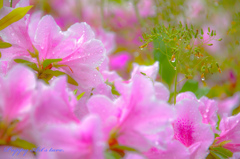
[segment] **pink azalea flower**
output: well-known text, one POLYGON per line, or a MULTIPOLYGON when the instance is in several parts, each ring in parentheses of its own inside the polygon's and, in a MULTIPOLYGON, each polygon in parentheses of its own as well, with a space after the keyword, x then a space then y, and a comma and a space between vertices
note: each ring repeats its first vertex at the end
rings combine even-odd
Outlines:
POLYGON ((165 149, 159 149, 155 147, 151 148, 147 153, 143 153, 147 156, 148 159, 161 159, 159 158, 170 159, 174 158, 183 159, 190 159, 190 154, 188 150, 183 144, 178 141, 170 141, 165 149))
POLYGON ((239 152, 240 150, 240 117, 240 113, 234 116, 229 117, 225 116, 223 117, 220 123, 219 128, 221 131, 221 132, 220 136, 216 138, 218 144, 224 141, 229 141, 228 143, 223 146, 223 147, 228 149, 233 152, 239 152))
POLYGON ((159 69, 159 64, 160 63, 156 62, 152 65, 148 66, 140 66, 137 64, 133 64, 133 70, 131 74, 132 79, 136 74, 144 74, 151 79, 154 83, 155 90, 157 99, 162 99, 160 100, 168 101, 170 94, 169 90, 165 87, 162 83, 155 81, 157 77, 159 69))
POLYGON ((210 124, 214 133, 219 133, 216 129, 218 119, 217 116, 217 112, 218 110, 217 103, 218 105, 217 101, 210 99, 209 99, 206 97, 202 97, 198 100, 195 95, 191 92, 183 92, 185 93, 180 93, 177 97, 177 102, 186 99, 190 99, 195 101, 199 103, 199 105, 198 109, 200 112, 202 116, 202 122, 206 124, 210 124))
POLYGON ((174 133, 173 128, 174 127, 170 126, 165 129, 165 130, 161 132, 150 136, 150 138, 153 144, 150 150, 146 152, 144 152, 144 155, 149 159, 155 159, 164 158, 168 159, 172 158, 176 158, 176 156, 180 159, 186 159, 190 158, 190 154, 188 148, 183 145, 180 141, 176 140, 174 140, 174 133))
POLYGON ((45 131, 43 133, 41 137, 45 139, 41 145, 46 148, 48 152, 39 152, 39 159, 65 159, 71 157, 71 159, 104 159, 104 144, 102 141, 102 136, 101 123, 98 117, 92 115, 85 117, 81 124, 75 125, 77 124, 59 125, 54 125, 50 127, 45 131), (60 151, 56 152, 56 150, 57 149, 60 151), (55 151, 54 153, 53 148, 55 151))
POLYGON ((202 121, 202 117, 198 109, 199 105, 199 103, 194 100, 186 99, 179 101, 175 106, 177 111, 177 119, 173 122, 174 134, 174 138, 179 141, 188 148, 190 153, 191 153, 191 158, 202 158, 206 157, 208 153, 208 149, 213 142, 214 140, 214 135, 211 129, 210 125, 204 124, 202 121))
POLYGON ((31 19, 30 18, 30 22, 26 21, 29 19, 23 19, 0 31, 0 35, 4 41, 11 43, 13 46, 8 49, 1 50, 4 59, 12 59, 17 57, 24 58, 31 61, 36 62, 36 60, 30 57, 29 51, 34 52, 33 45, 39 52, 39 56, 40 62, 46 59, 56 59, 60 58, 63 60, 57 64, 66 66, 68 67, 61 67, 61 70, 67 73, 75 79, 79 83, 79 87, 83 89, 91 88, 103 82, 101 75, 96 69, 103 61, 105 57, 105 50, 103 45, 100 41, 95 39, 94 33, 91 29, 90 26, 85 23, 76 23, 70 27, 67 31, 63 32, 51 16, 47 15, 42 18, 38 21, 31 19))
POLYGON ((145 151, 149 149, 151 144, 145 135, 149 134, 153 134, 161 131, 170 124, 171 120, 173 120, 174 114, 173 110, 166 102, 156 100, 155 95, 155 90, 153 84, 150 79, 142 75, 135 75, 132 80, 127 84, 120 81, 115 82, 117 90, 120 92, 121 96, 117 99, 113 101, 108 98, 104 96, 99 95, 91 97, 87 103, 90 112, 99 115, 103 122, 104 127, 104 131, 111 147, 111 141, 115 141, 119 144, 128 146, 133 147, 141 151, 145 151), (109 137, 109 133, 112 135, 113 132, 117 134, 115 137, 109 137))

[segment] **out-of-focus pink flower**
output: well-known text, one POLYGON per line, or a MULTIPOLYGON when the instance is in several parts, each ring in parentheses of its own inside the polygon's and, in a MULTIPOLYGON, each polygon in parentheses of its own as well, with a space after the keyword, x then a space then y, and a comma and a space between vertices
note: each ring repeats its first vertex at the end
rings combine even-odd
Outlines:
POLYGON ((77 125, 76 124, 60 125, 53 125, 46 130, 47 131, 42 132, 42 138, 45 139, 40 145, 47 148, 47 152, 39 152, 39 159, 65 159, 71 157, 71 159, 104 159, 104 144, 102 138, 102 129, 101 122, 98 117, 91 115, 83 119, 82 123, 77 125), (51 148, 56 150, 56 149, 60 150, 58 152, 50 151, 51 148))
POLYGON ((100 40, 103 44, 106 50, 106 54, 108 55, 112 53, 114 50, 116 46, 116 42, 115 37, 116 36, 114 32, 108 32, 101 28, 97 28, 95 31, 96 35, 96 39, 100 40))
POLYGON ((25 67, 20 65, 18 65, 8 72, 7 76, 0 79, 0 90, 1 88, 0 95, 0 110, 1 118, 6 124, 10 124, 13 120, 20 119, 22 119, 29 115, 30 110, 32 105, 32 98, 33 92, 36 86, 36 79, 34 73, 25 67))
POLYGON ((240 117, 240 113, 234 116, 229 117, 225 116, 222 118, 220 123, 219 128, 221 131, 221 132, 220 136, 216 138, 218 144, 224 141, 230 141, 222 147, 228 149, 233 152, 239 152, 240 150, 240 117))
POLYGON ((115 55, 112 55, 110 58, 110 68, 114 70, 120 70, 124 69, 131 58, 130 54, 126 52, 122 52, 115 55))
POLYGON ((31 111, 33 107, 33 103, 32 99, 36 85, 36 79, 34 73, 25 67, 20 65, 19 65, 12 68, 8 73, 6 77, 0 77, 0 115, 1 119, 0 122, 3 126, 0 131, 1 135, 1 140, 5 141, 7 144, 15 138, 17 134, 20 138, 24 136, 24 131, 29 130, 31 119, 31 111))
POLYGON ((74 112, 77 101, 75 95, 71 92, 67 92, 67 86, 66 77, 60 77, 56 79, 51 84, 51 86, 46 86, 42 83, 40 83, 39 82, 37 91, 35 93, 34 102, 33 119, 35 124, 35 128, 43 128, 48 124, 67 123, 76 122, 80 121, 75 117, 74 112))
POLYGON ((184 99, 179 102, 177 102, 175 106, 177 111, 177 119, 173 122, 174 134, 174 138, 179 141, 188 148, 191 154, 191 158, 202 158, 206 157, 208 153, 208 149, 213 142, 214 140, 214 134, 211 129, 210 125, 204 124, 202 121, 202 117, 198 109, 199 105, 199 103, 194 100, 184 99))
POLYGON ((154 81, 156 80, 159 68, 159 62, 155 62, 153 65, 147 66, 139 66, 138 64, 134 63, 133 66, 133 70, 131 74, 132 78, 135 74, 139 74, 144 73, 154 81))
POLYGON ((240 157, 240 152, 233 153, 233 156, 230 158, 228 159, 239 159, 240 157))
POLYGON ((119 98, 113 101, 108 98, 104 96, 94 96, 90 99, 88 103, 88 107, 90 112, 99 115, 103 121, 104 129, 107 139, 110 132, 111 131, 117 134, 116 138, 110 140, 116 140, 119 144, 128 146, 133 147, 141 151, 146 151, 150 148, 151 142, 143 135, 152 134, 162 131, 165 127, 169 126, 174 117, 174 112, 172 108, 165 102, 156 100, 155 95, 155 90, 152 81, 148 78, 142 75, 135 75, 132 80, 127 84, 121 81, 116 81, 115 83, 117 89, 121 95, 119 98))
POLYGON ((232 112, 235 108, 239 106, 240 102, 240 93, 234 93, 236 94, 232 97, 230 97, 221 101, 218 101, 218 113, 222 118, 224 115, 231 116, 232 112))

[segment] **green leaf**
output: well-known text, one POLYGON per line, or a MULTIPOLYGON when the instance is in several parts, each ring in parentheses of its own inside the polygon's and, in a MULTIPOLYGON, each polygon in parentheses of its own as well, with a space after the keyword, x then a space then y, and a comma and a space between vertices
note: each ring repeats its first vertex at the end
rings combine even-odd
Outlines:
POLYGON ((213 159, 225 159, 227 158, 223 158, 221 155, 214 151, 210 151, 210 153, 213 157, 213 159))
POLYGON ((82 99, 80 98, 86 93, 84 92, 82 93, 77 96, 77 100, 78 100, 82 99))
POLYGON ((14 141, 11 141, 10 144, 12 146, 19 147, 25 149, 31 150, 32 149, 37 147, 33 144, 25 140, 23 140, 18 138, 14 141))
POLYGON ((8 48, 12 46, 10 43, 2 42, 0 44, 0 49, 8 48))
POLYGON ((199 88, 195 93, 196 97, 199 99, 203 96, 205 96, 209 93, 210 89, 211 88, 205 87, 201 88, 199 88))
POLYGON ((32 62, 22 59, 15 59, 14 60, 16 63, 20 63, 25 65, 33 69, 33 70, 38 71, 38 68, 36 64, 32 62))
POLYGON ((33 6, 29 6, 25 7, 19 7, 13 10, 8 14, 1 19, 0 20, 0 31, 4 29, 13 23, 16 22, 24 17, 27 13, 32 7, 33 6))
POLYGON ((188 92, 186 91, 196 92, 198 89, 198 82, 193 80, 187 80, 189 81, 185 81, 187 82, 185 83, 180 91, 181 92, 188 92))
POLYGON ((213 153, 218 154, 219 157, 226 158, 232 157, 233 153, 229 150, 222 147, 213 147, 215 148, 211 148, 211 152, 215 152, 213 153))
POLYGON ((3 6, 3 0, 0 0, 0 10, 3 6))
POLYGON ((47 59, 43 61, 43 68, 45 68, 51 64, 55 62, 58 62, 63 60, 61 59, 47 59))
POLYGON ((122 158, 117 152, 111 151, 106 151, 105 154, 105 159, 121 159, 122 158))
POLYGON ((57 70, 52 70, 48 69, 43 72, 43 73, 52 75, 57 77, 63 75, 67 75, 67 82, 74 85, 78 86, 78 84, 72 77, 65 73, 57 70))
POLYGON ((110 148, 115 149, 117 149, 125 151, 138 152, 136 149, 126 146, 120 145, 115 145, 110 148))
POLYGON ((78 84, 71 76, 67 75, 68 77, 67 82, 73 85, 78 86, 78 84))
MULTIPOLYGON (((153 53, 154 55, 154 59, 155 61, 159 61, 159 73, 163 80, 163 81, 167 83, 169 87, 170 87, 173 82, 175 75, 176 71, 174 69, 170 64, 168 60, 167 56, 171 56, 170 53, 171 51, 169 46, 165 45, 165 44, 161 37, 159 37, 153 41, 154 49, 153 53)), ((173 63, 172 64, 175 68, 175 63, 173 63)))
POLYGON ((76 95, 78 90, 79 89, 75 89, 73 93, 75 94, 73 95, 76 95))

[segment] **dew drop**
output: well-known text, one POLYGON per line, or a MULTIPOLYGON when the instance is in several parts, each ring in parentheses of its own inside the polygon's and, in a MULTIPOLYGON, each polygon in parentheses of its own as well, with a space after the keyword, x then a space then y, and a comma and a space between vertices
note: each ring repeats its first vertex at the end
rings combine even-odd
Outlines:
POLYGON ((205 77, 202 77, 201 80, 204 81, 205 81, 205 77))
POLYGON ((173 63, 177 60, 174 58, 170 60, 172 61, 170 62, 174 62, 173 63))

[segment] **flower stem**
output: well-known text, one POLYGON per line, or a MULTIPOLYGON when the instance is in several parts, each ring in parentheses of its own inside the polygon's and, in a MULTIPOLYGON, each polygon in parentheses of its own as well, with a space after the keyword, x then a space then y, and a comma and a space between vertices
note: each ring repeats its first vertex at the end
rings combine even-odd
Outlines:
POLYGON ((139 11, 139 10, 137 6, 138 2, 138 0, 133 0, 133 5, 135 12, 137 18, 139 23, 140 23, 140 24, 142 28, 143 24, 139 11))
POLYGON ((10 7, 12 7, 12 1, 14 0, 10 0, 10 7))
POLYGON ((174 92, 174 106, 176 103, 177 89, 177 74, 178 76, 177 71, 177 63, 176 66, 176 70, 175 79, 174 92))

